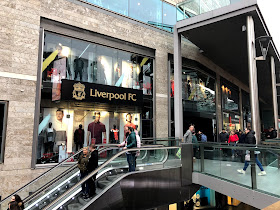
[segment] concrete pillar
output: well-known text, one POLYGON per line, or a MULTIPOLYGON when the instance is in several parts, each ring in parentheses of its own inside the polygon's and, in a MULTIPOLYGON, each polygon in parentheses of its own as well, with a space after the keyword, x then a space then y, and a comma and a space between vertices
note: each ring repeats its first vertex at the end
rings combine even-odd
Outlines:
POLYGON ((254 21, 252 16, 247 16, 247 39, 248 59, 249 83, 250 93, 251 112, 252 118, 252 128, 256 133, 255 135, 257 144, 259 144, 261 140, 261 128, 260 123, 259 104, 258 89, 257 76, 256 57, 255 40, 254 21))
POLYGON ((240 129, 243 130, 244 130, 244 122, 243 118, 244 120, 243 109, 243 103, 242 94, 242 90, 243 89, 239 88, 239 100, 240 114, 240 129))
POLYGON ((275 65, 274 57, 272 55, 271 58, 271 63, 270 61, 271 71, 272 87, 273 103, 274 124, 275 128, 277 131, 277 138, 279 138, 279 134, 278 121, 278 108, 277 95, 276 82, 275 65))
POLYGON ((217 135, 217 141, 219 141, 219 134, 221 131, 223 127, 222 109, 221 100, 222 99, 221 94, 221 88, 220 75, 217 74, 216 77, 216 98, 215 96, 216 104, 216 119, 217 133, 216 131, 217 135))
POLYGON ((183 136, 183 116, 182 97, 182 67, 181 46, 181 36, 178 32, 177 28, 175 26, 174 29, 174 113, 175 133, 175 137, 180 138, 180 140, 183 136))

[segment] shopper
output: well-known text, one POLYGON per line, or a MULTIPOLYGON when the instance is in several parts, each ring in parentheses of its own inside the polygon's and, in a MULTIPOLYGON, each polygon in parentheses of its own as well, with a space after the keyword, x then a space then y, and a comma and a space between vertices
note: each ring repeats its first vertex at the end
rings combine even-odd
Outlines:
MULTIPOLYGON (((248 128, 246 128, 245 131, 246 136, 245 139, 245 143, 248 144, 256 144, 255 133, 255 132, 248 128)), ((264 175, 266 175, 266 173, 263 168, 262 165, 258 159, 258 156, 257 156, 259 152, 257 151, 254 152, 255 158, 255 160, 257 164, 261 171, 261 172, 257 174, 261 176, 264 175)), ((245 174, 247 168, 248 168, 250 159, 249 161, 246 157, 245 160, 244 168, 242 169, 237 170, 239 173, 244 174, 245 174)), ((246 155, 250 157, 250 151, 246 151, 246 155)))
MULTIPOLYGON (((132 127, 128 127, 128 130, 127 145, 122 149, 126 150, 124 149, 129 149, 137 147, 136 135, 133 128, 132 127)), ((126 152, 128 164, 129 166, 129 172, 135 171, 135 159, 136 151, 131 151, 133 152, 126 152)))
POLYGON ((219 141, 223 143, 225 142, 226 144, 228 142, 229 136, 229 135, 223 127, 221 134, 220 132, 219 137, 219 141))
POLYGON ((266 135, 266 138, 271 139, 277 138, 277 131, 273 128, 275 127, 270 127, 266 135))
MULTIPOLYGON (((81 177, 80 178, 82 179, 88 175, 88 167, 89 157, 88 148, 86 147, 83 148, 83 153, 79 158, 78 163, 78 167, 80 170, 81 177)), ((87 181, 82 184, 82 195, 84 199, 90 198, 89 197, 89 190, 88 181, 87 181)))
POLYGON ((15 194, 14 196, 15 200, 17 203, 20 209, 20 210, 24 209, 24 204, 22 200, 19 195, 15 194))
POLYGON ((8 210, 21 210, 17 202, 16 201, 12 201, 9 203, 9 207, 8 210))
POLYGON ((184 143, 192 143, 192 135, 193 137, 192 133, 194 130, 194 126, 195 125, 191 124, 190 123, 189 128, 184 135, 184 143))
MULTIPOLYGON (((237 143, 239 139, 237 135, 233 129, 230 133, 229 140, 228 138, 228 143, 234 146, 236 146, 237 143)), ((236 154, 234 149, 232 149, 232 157, 233 159, 236 154)))
MULTIPOLYGON (((89 174, 90 173, 93 172, 98 166, 98 152, 96 148, 95 144, 91 144, 89 147, 90 152, 88 164, 87 170, 89 174)), ((88 180, 89 190, 89 197, 93 197, 96 193, 96 187, 95 183, 96 177, 97 174, 95 174, 88 180)))

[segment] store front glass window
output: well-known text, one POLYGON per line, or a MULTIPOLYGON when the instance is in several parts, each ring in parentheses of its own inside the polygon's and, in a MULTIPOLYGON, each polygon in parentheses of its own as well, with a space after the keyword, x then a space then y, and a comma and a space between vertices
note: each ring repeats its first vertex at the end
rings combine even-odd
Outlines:
POLYGON ((118 143, 124 141, 127 132, 125 127, 129 126, 139 131, 140 137, 153 137, 153 130, 149 127, 142 128, 142 119, 152 126, 153 88, 153 59, 148 57, 142 56, 95 44, 46 32, 44 42, 41 99, 40 120, 38 134, 37 163, 51 163, 60 162, 79 149, 92 143, 100 144, 111 143, 118 143))
POLYGON ((225 130, 226 128, 226 131, 231 132, 229 131, 235 130, 233 131, 241 129, 240 116, 232 113, 223 113, 223 125, 225 130))
POLYGON ((222 102, 222 106, 223 110, 234 112, 239 112, 239 92, 238 87, 237 87, 229 82, 225 81, 222 80, 221 84, 222 102))
MULTIPOLYGON (((188 128, 189 124, 195 124, 195 128, 197 132, 202 131, 207 137, 208 141, 214 141, 215 137, 216 117, 215 94, 215 79, 207 74, 203 73, 203 69, 198 70, 191 68, 183 67, 182 72, 182 91, 183 113, 183 127, 184 133, 188 128)), ((170 84, 170 95, 171 117, 171 135, 175 136, 174 117, 174 70, 173 65, 171 65, 170 84)))

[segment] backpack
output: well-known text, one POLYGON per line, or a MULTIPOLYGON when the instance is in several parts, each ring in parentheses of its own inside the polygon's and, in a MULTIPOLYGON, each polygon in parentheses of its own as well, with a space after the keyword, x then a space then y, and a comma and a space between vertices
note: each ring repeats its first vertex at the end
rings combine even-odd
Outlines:
POLYGON ((204 134, 202 134, 201 137, 201 142, 207 142, 207 136, 204 134))

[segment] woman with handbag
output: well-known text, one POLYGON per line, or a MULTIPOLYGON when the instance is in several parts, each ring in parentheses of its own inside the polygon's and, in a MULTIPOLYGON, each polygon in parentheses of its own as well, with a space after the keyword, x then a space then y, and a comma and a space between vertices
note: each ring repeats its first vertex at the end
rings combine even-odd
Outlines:
MULTIPOLYGON (((246 128, 245 131, 246 136, 245 139, 245 143, 248 144, 256 144, 255 133, 255 132, 248 128, 246 128)), ((247 150, 246 153, 245 157, 245 161, 244 168, 242 169, 237 170, 239 173, 244 174, 245 174, 247 168, 248 168, 250 160, 250 151, 247 150)), ((257 155, 261 152, 257 151, 254 151, 255 159, 256 163, 260 169, 261 171, 261 172, 257 174, 261 176, 266 175, 266 173, 263 168, 262 165, 258 159, 258 157, 257 155)))

